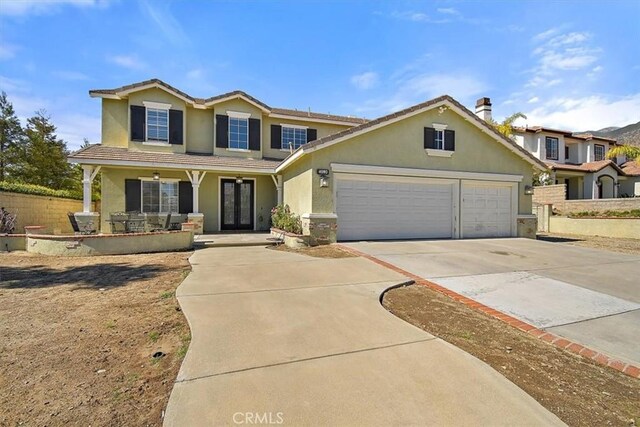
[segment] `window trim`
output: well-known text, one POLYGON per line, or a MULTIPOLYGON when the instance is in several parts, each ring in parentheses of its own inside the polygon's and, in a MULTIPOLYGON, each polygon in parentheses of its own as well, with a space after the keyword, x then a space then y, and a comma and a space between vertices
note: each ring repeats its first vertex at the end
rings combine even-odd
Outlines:
MULTIPOLYGON (((289 152, 291 152, 291 149, 289 148, 284 147, 284 136, 283 136, 285 127, 286 128, 294 129, 304 129, 305 131, 305 139, 304 137, 305 142, 303 142, 300 146, 306 145, 307 141, 307 134, 309 127, 307 126, 298 125, 281 123, 280 126, 281 126, 281 130, 280 151, 289 152)), ((297 149, 296 148, 294 143, 294 145, 293 150, 297 149)))
POLYGON ((163 146, 170 145, 170 112, 171 104, 159 103, 157 102, 143 101, 143 105, 145 106, 145 139, 143 142, 144 145, 150 145, 163 146), (148 122, 149 118, 149 110, 151 109, 161 111, 165 111, 167 116, 167 123, 166 127, 167 131, 167 137, 166 141, 157 139, 150 139, 148 134, 149 126, 148 122))
POLYGON ((137 177, 140 181, 140 209, 141 213, 162 214, 179 213, 180 207, 180 184, 179 186, 180 179, 176 178, 163 178, 156 180, 152 177, 137 177), (177 196, 178 206, 177 212, 166 212, 160 211, 160 209, 162 206, 161 192, 160 185, 158 188, 159 194, 159 212, 144 212, 144 182, 156 182, 160 183, 164 182, 177 184, 177 196))
MULTIPOLYGON (((236 113, 244 116, 237 116, 229 115, 227 131, 227 151, 234 151, 249 152, 249 131, 250 133, 249 127, 249 123, 250 113, 236 113), (231 119, 240 120, 244 120, 246 123, 247 132, 246 135, 246 147, 231 147, 231 119)), ((227 113, 231 113, 228 110, 227 113)))
POLYGON ((594 157, 594 161, 598 161, 605 160, 606 156, 606 148, 604 144, 594 144, 594 149, 593 153, 594 157), (601 147, 602 149, 602 157, 601 159, 597 159, 596 151, 596 147, 601 147))
POLYGON ((559 156, 559 138, 555 137, 545 136, 545 159, 550 160, 558 160, 559 156), (548 142, 550 141, 554 141, 554 139, 556 144, 555 151, 555 157, 551 157, 549 153, 548 146, 548 142))

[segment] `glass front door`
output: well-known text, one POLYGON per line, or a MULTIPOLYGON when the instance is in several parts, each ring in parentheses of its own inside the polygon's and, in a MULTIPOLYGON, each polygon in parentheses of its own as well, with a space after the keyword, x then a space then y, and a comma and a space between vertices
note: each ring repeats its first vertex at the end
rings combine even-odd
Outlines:
POLYGON ((244 180, 241 182, 235 179, 223 179, 221 182, 221 230, 253 230, 254 226, 254 181, 250 180, 244 180))

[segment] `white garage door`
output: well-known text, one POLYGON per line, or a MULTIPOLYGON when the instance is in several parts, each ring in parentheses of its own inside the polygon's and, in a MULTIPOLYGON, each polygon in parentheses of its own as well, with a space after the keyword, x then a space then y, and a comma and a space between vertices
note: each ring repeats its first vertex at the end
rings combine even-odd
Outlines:
POLYGON ((482 183, 462 181, 461 198, 461 238, 500 237, 508 237, 512 235, 513 216, 512 211, 512 186, 508 184, 501 184, 482 183))
POLYGON ((357 178, 337 178, 337 202, 336 211, 338 218, 338 240, 424 238, 451 238, 453 230, 454 189, 455 181, 435 180, 421 178, 375 177, 362 176, 357 178))

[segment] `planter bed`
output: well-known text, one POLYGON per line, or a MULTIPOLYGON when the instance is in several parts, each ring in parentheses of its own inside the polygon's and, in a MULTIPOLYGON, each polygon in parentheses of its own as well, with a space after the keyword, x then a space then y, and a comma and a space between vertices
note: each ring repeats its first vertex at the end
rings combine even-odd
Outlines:
POLYGON ((272 236, 282 240, 285 245, 291 248, 301 248, 309 246, 309 240, 310 236, 301 235, 292 233, 279 229, 275 228, 270 229, 272 236))

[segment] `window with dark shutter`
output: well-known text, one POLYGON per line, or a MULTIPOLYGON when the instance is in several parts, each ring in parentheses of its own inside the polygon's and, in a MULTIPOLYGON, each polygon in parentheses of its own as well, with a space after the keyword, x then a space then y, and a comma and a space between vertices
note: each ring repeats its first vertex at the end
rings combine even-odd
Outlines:
POLYGON ((131 105, 130 109, 131 135, 131 141, 145 141, 145 119, 146 121, 145 112, 146 110, 144 106, 131 105))
POLYGON ((313 141, 317 139, 317 131, 316 129, 308 128, 307 131, 307 142, 309 142, 313 141))
POLYGON ((228 148, 228 116, 224 115, 216 115, 216 147, 221 148, 228 148))
POLYGON ((271 125, 271 141, 270 145, 272 149, 281 149, 282 131, 282 126, 278 125, 271 125))
POLYGON ((424 130, 424 148, 427 149, 436 149, 435 136, 435 129, 430 127, 425 127, 424 130))
POLYGON ((249 141, 248 146, 249 150, 256 151, 260 151, 261 135, 261 130, 260 119, 249 118, 249 141))
POLYGON ((170 134, 169 141, 170 144, 181 145, 183 144, 183 112, 179 110, 169 110, 169 130, 170 134))
POLYGON ((444 133, 444 150, 451 151, 455 151, 455 131, 451 130, 445 130, 444 133))
POLYGON ((141 212, 141 181, 137 179, 125 179, 125 212, 141 212))

